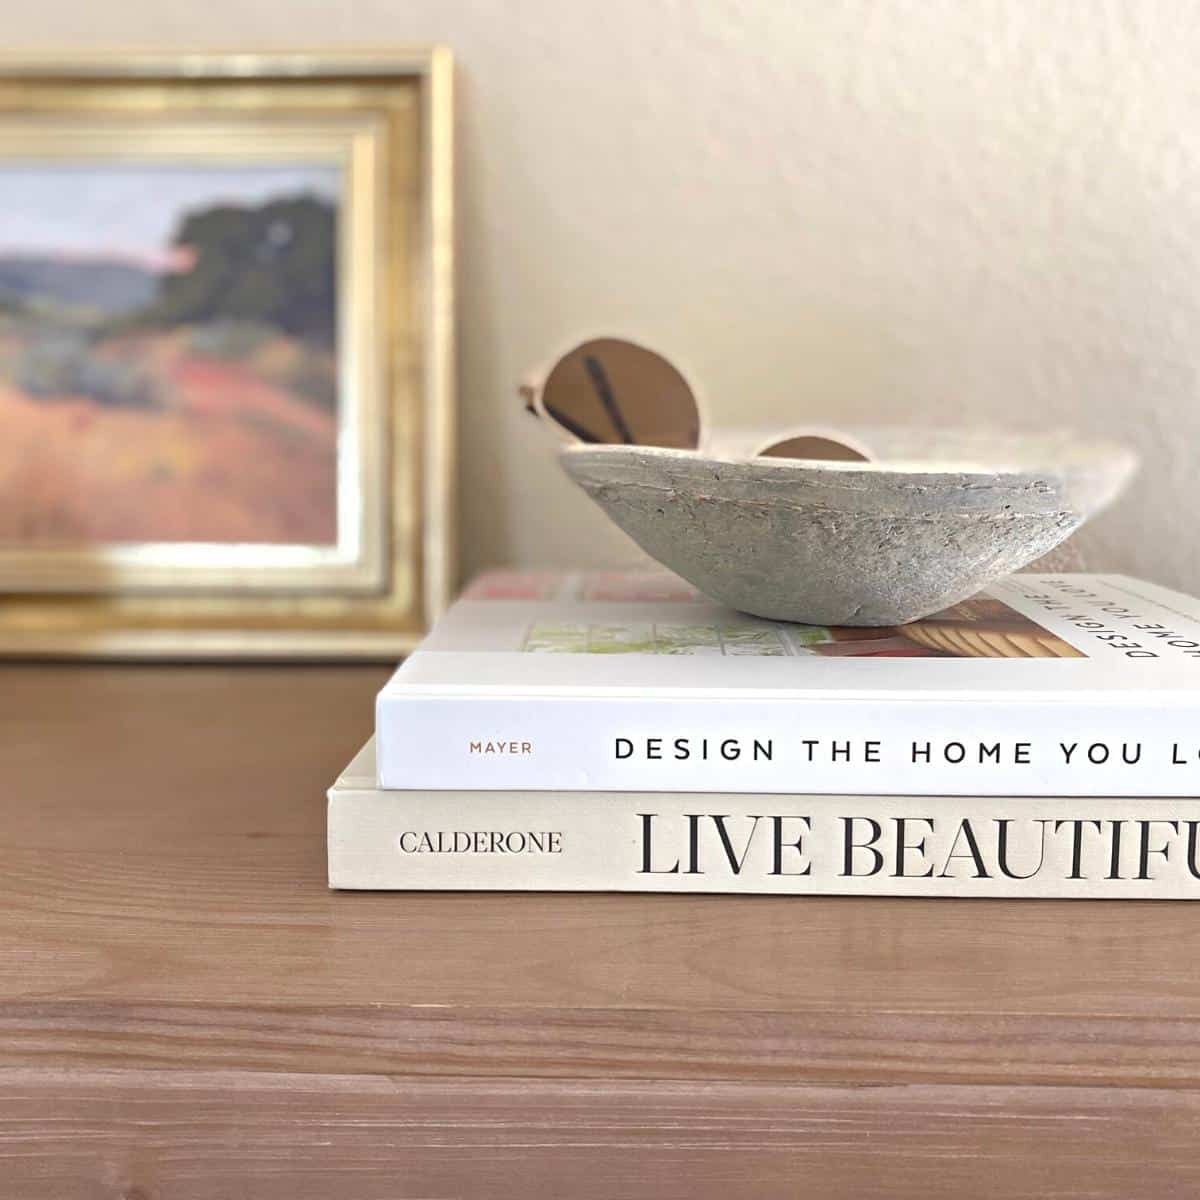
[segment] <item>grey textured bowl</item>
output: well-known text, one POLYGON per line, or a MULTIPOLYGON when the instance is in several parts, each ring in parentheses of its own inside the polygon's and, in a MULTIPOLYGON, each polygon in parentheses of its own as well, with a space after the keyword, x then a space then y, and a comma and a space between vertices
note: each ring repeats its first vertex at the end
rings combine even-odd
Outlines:
POLYGON ((863 463, 776 459, 632 446, 570 446, 560 453, 566 471, 643 550, 714 599, 761 617, 824 625, 891 625, 913 621, 968 597, 992 581, 1020 569, 1061 542, 1120 491, 1135 466, 1134 455, 1119 446, 1056 435, 1041 438, 986 434, 924 435, 878 431, 863 438, 874 451, 887 449, 887 459, 863 463), (905 438, 923 451, 921 460, 892 457, 893 448, 903 451, 905 438))

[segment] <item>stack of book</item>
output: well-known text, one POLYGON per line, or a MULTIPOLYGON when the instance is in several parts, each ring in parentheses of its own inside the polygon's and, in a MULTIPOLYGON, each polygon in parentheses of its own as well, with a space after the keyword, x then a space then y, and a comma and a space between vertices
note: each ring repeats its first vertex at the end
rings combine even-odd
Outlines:
POLYGON ((1017 575, 946 611, 897 629, 823 628, 763 621, 717 606, 668 573, 490 573, 478 578, 377 696, 376 734, 328 792, 329 886, 350 889, 463 889, 1144 898, 1200 895, 1200 602, 1156 586, 1113 575, 1017 575))

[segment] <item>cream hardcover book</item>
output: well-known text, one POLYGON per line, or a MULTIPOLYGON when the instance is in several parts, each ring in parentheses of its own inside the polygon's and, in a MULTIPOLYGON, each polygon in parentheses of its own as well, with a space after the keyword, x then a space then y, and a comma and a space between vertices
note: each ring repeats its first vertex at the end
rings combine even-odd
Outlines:
POLYGON ((814 627, 760 620, 714 604, 668 573, 516 573, 487 574, 474 583, 379 693, 376 714, 380 787, 409 789, 1035 796, 1191 796, 1200 794, 1200 602, 1157 586, 1114 575, 1015 575, 961 604, 911 625, 882 629, 814 627))
POLYGON ((346 889, 597 891, 1099 898, 1200 898, 1200 800, 1174 798, 1117 799, 979 797, 874 797, 826 795, 543 792, 385 791, 378 789, 373 741, 358 755, 328 793, 328 866, 330 887, 346 889))

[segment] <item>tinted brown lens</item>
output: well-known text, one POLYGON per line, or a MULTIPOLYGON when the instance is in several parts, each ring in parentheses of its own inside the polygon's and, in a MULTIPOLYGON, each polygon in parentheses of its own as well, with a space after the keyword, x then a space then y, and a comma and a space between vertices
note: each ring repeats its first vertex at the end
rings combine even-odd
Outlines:
POLYGON ((866 455, 851 447, 833 439, 817 435, 804 435, 785 439, 759 452, 759 456, 830 461, 868 461, 866 455))
POLYGON ((620 443, 692 449, 699 445, 699 413, 693 394, 680 372, 662 357, 646 349, 618 339, 597 339, 577 347, 555 366, 543 387, 542 402, 546 412, 570 433, 584 442, 614 444, 620 443))

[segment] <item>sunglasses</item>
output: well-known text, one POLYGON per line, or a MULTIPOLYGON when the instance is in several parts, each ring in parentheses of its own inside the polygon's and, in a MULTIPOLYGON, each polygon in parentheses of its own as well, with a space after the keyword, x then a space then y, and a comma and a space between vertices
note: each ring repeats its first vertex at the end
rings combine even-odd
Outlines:
MULTIPOLYGON (((549 421, 580 443, 647 446, 697 451, 702 443, 702 420, 696 396, 683 374, 664 357, 646 348, 619 338, 597 338, 578 345, 521 386, 520 393, 528 412, 549 421)), ((828 461, 867 461, 869 456, 860 449, 822 431, 803 431, 772 439, 752 449, 749 455, 828 461)))

